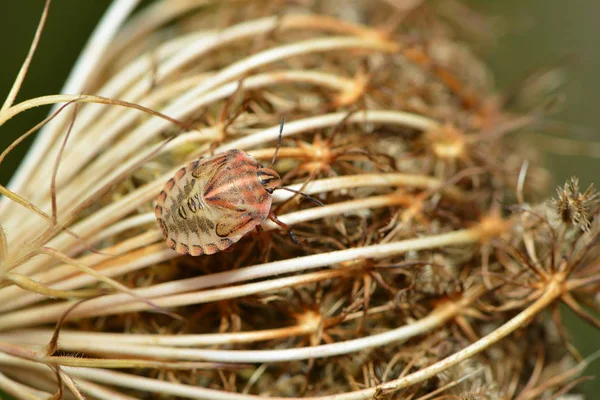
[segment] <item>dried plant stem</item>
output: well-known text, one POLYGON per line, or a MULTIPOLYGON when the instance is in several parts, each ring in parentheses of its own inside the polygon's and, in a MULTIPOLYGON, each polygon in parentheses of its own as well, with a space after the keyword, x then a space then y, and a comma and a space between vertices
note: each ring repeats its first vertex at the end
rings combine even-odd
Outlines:
MULTIPOLYGON (((279 216, 279 219, 290 225, 358 210, 381 207, 401 205, 408 205, 413 197, 399 193, 387 195, 370 197, 362 200, 354 200, 300 211, 279 216)), ((161 237, 159 230, 155 226, 153 212, 136 216, 132 221, 127 221, 121 228, 130 228, 148 224, 152 226, 149 231, 121 243, 117 246, 112 246, 101 251, 105 254, 90 254, 77 261, 82 264, 91 265, 95 262, 99 262, 106 259, 106 255, 119 255, 159 241, 161 237)), ((33 276, 37 280, 42 281, 48 284, 53 282, 60 281, 60 287, 72 289, 95 282, 92 274, 73 276, 73 270, 68 263, 62 266, 57 266, 49 270, 33 276)), ((39 298, 37 290, 32 293, 24 293, 13 287, 0 290, 0 303, 4 298, 6 302, 0 304, 0 311, 5 311, 28 304, 39 298)), ((279 229, 276 224, 266 221, 263 225, 264 230, 279 229)), ((64 293, 58 292, 54 297, 65 297, 76 295, 71 292, 64 293)), ((95 267, 108 276, 113 276, 100 264, 95 267)), ((112 274, 119 274, 123 272, 115 270, 112 274)), ((364 177, 364 182, 368 181, 368 177, 364 177)), ((89 240, 92 245, 96 240, 89 240)), ((115 229, 109 231, 113 234, 115 229)), ((80 294, 87 297, 85 293, 80 294)))
MULTIPOLYGON (((150 345, 186 347, 221 345, 240 343, 249 343, 300 336, 317 333, 321 326, 321 319, 316 315, 300 318, 297 325, 280 328, 241 332, 226 332, 215 334, 186 334, 172 335, 123 333, 117 334, 101 332, 86 332, 62 330, 60 336, 62 342, 91 342, 97 345, 104 342, 111 343, 126 343, 138 345, 150 345)), ((36 329, 25 329, 16 331, 0 332, 0 341, 33 344, 41 346, 49 342, 54 334, 54 330, 36 329)), ((366 315, 374 315, 395 308, 391 303, 378 307, 372 307, 367 311, 366 315)), ((365 317, 365 312, 350 313, 345 317, 344 322, 365 317)), ((326 325, 327 320, 323 320, 326 325)))
MULTIPOLYGON (((393 173, 367 174, 329 178, 311 182, 303 190, 308 194, 314 194, 337 190, 362 187, 389 187, 402 186, 418 188, 437 189, 443 186, 443 182, 435 178, 424 175, 393 173)), ((71 229, 81 237, 85 237, 97 233, 103 228, 109 226, 136 209, 141 205, 154 199, 169 174, 165 180, 158 179, 98 211, 89 217, 75 224, 71 229)), ((72 236, 65 234, 60 234, 52 242, 52 247, 66 252, 70 246, 74 246, 77 242, 72 236)), ((30 262, 19 267, 18 271, 25 275, 30 275, 45 266, 48 261, 35 259, 30 262)), ((284 191, 274 192, 273 200, 275 203, 288 200, 295 195, 284 191)), ((454 186, 443 187, 443 192, 451 194, 456 200, 466 197, 454 186)), ((288 186, 296 191, 302 188, 302 184, 288 186)))
MULTIPOLYGON (((122 25, 124 21, 139 2, 139 0, 119 0, 113 2, 89 40, 62 90, 63 93, 81 93, 92 73, 95 73, 96 61, 100 59, 114 37, 115 33, 122 25)), ((42 155, 58 137, 60 130, 54 130, 49 124, 37 137, 24 159, 13 176, 8 186, 13 191, 23 193, 25 183, 29 182, 29 177, 34 175, 34 169, 39 166, 38 160, 42 158, 42 155)), ((0 202, 0 216, 10 202, 4 198, 0 202)), ((54 122, 58 126, 67 120, 54 122)))
POLYGON ((434 364, 424 368, 405 377, 390 381, 376 387, 360 391, 339 395, 319 397, 318 400, 347 400, 370 399, 375 394, 376 390, 391 391, 396 391, 433 377, 453 366, 473 356, 490 347, 516 330, 526 325, 539 313, 560 297, 564 292, 564 283, 566 276, 557 273, 548 283, 540 297, 532 304, 517 315, 491 333, 485 336, 469 346, 434 364))
MULTIPOLYGON (((375 110, 358 113, 347 118, 347 113, 333 113, 291 122, 286 125, 285 136, 297 134, 302 132, 336 126, 346 118, 348 123, 376 123, 407 126, 422 130, 429 130, 438 126, 436 122, 430 119, 413 114, 395 111, 379 111, 375 110)), ((108 224, 125 216, 127 212, 133 211, 140 205, 153 199, 156 193, 164 183, 179 167, 177 167, 162 176, 151 183, 140 188, 75 225, 72 229, 83 237, 95 232, 83 229, 81 225, 87 223, 91 219, 108 224)), ((244 149, 269 140, 275 140, 279 133, 279 127, 276 126, 231 142, 216 149, 216 153, 234 148, 244 149)), ((77 101, 80 97, 84 102, 93 101, 103 102, 108 100, 92 96, 48 96, 54 99, 42 98, 32 100, 28 106, 39 101, 51 102, 60 101, 77 101)), ((89 187, 87 185, 75 191, 65 192, 69 199, 59 195, 57 199, 58 204, 71 204, 77 197, 81 201, 81 191, 89 187)), ((101 186, 110 184, 115 174, 124 172, 120 169, 99 182, 97 171, 85 181, 101 186)), ((31 228, 28 223, 35 224, 35 220, 27 219, 25 223, 15 228, 14 237, 19 237, 21 232, 31 228)), ((52 246, 60 250, 64 248, 60 243, 61 237, 69 241, 73 239, 64 234, 55 239, 52 246)), ((74 205, 69 208, 63 209, 62 212, 68 219, 69 211, 78 206, 74 205)), ((281 191, 274 196, 274 200, 280 200, 284 195, 281 191)), ((113 171, 114 160, 106 166, 108 171, 113 171)), ((29 274, 33 271, 22 268, 21 273, 29 274)), ((44 208, 51 208, 48 201, 44 208)), ((24 106, 23 103, 12 108, 24 106)), ((157 126, 146 127, 151 130, 157 126)), ((291 198, 289 194, 285 198, 291 198)))
POLYGON ((126 102, 93 95, 49 95, 27 100, 11 107, 4 112, 0 114, 0 127, 15 116, 30 109, 50 104, 67 103, 75 102, 76 103, 92 103, 103 104, 120 105, 133 108, 150 113, 153 115, 160 116, 167 119, 171 123, 180 123, 178 121, 155 111, 134 103, 126 102))
MULTIPOLYGON (((367 110, 352 114, 349 118, 347 112, 340 112, 320 115, 313 117, 287 122, 283 133, 284 137, 325 128, 338 126, 341 122, 360 124, 367 124, 372 123, 396 126, 401 126, 408 127, 424 131, 433 130, 440 125, 434 120, 417 114, 392 110, 367 110)), ((229 142, 218 147, 215 151, 220 152, 232 149, 247 149, 271 141, 275 141, 279 134, 279 126, 275 125, 272 127, 251 135, 235 140, 229 142)))
MULTIPOLYGON (((417 321, 395 329, 361 338, 316 346, 275 350, 253 350, 247 351, 179 348, 162 346, 125 344, 112 342, 93 343, 86 341, 70 340, 60 347, 65 350, 97 353, 105 353, 155 358, 160 359, 199 360, 229 363, 240 363, 285 362, 337 356, 351 353, 396 342, 401 342, 433 330, 444 325, 447 321, 456 317, 467 306, 485 292, 480 288, 467 294, 460 300, 455 303, 448 302, 435 308, 430 315, 417 321)), ((319 325, 317 320, 314 325, 319 325)))
MULTIPOLYGON (((281 275, 286 273, 299 272, 324 266, 366 258, 378 259, 401 254, 406 252, 455 245, 475 243, 491 236, 496 236, 508 228, 507 222, 484 220, 482 224, 469 229, 420 238, 301 257, 243 268, 238 270, 216 273, 210 275, 157 285, 151 287, 133 290, 137 295, 149 299, 161 307, 170 307, 209 301, 215 299, 234 298, 252 293, 300 284, 305 278, 301 275, 280 280, 260 282, 237 287, 233 290, 228 287, 211 291, 169 296, 173 292, 187 292, 218 285, 224 285, 252 279, 281 275)), ((7 313, 0 316, 0 327, 7 329, 45 322, 56 321, 71 306, 67 304, 56 304, 47 306, 41 306, 12 313, 7 313)), ((80 306, 70 314, 70 318, 85 316, 110 314, 114 312, 137 311, 148 309, 145 305, 131 304, 119 309, 119 305, 129 303, 132 299, 126 295, 114 294, 91 300, 80 306)))
MULTIPOLYGON (((183 346, 198 346, 221 345, 240 343, 248 343, 299 336, 314 333, 319 327, 313 324, 305 324, 307 323, 281 328, 243 332, 226 332, 215 334, 156 335, 152 334, 115 334, 96 332, 60 331, 61 343, 73 341, 77 342, 92 341, 96 343, 113 342, 134 344, 138 345, 183 346)), ((0 332, 0 340, 8 342, 20 341, 21 343, 36 344, 42 345, 48 343, 53 334, 53 330, 41 330, 32 329, 15 331, 0 332)))
POLYGON ((51 394, 47 392, 41 391, 12 380, 5 375, 0 372, 0 390, 4 391, 4 392, 13 396, 17 399, 30 400, 38 400, 41 398, 50 398, 51 394))
MULTIPOLYGON (((297 43, 290 45, 277 47, 254 55, 223 70, 215 78, 179 99, 180 103, 174 102, 173 107, 178 107, 201 94, 236 77, 240 77, 250 70, 266 63, 271 63, 277 60, 295 56, 338 49, 359 49, 375 51, 394 51, 399 48, 396 44, 382 40, 381 36, 373 31, 366 28, 358 29, 352 24, 338 24, 335 19, 313 16, 297 16, 291 15, 281 19, 273 18, 266 18, 241 24, 218 33, 211 38, 201 37, 203 42, 201 46, 192 46, 195 51, 182 51, 167 63, 161 64, 152 80, 146 81, 143 86, 136 91, 140 94, 145 93, 148 89, 148 85, 156 84, 156 80, 163 79, 164 74, 172 73, 185 66, 192 60, 202 55, 202 53, 245 38, 267 33, 276 28, 280 30, 291 29, 300 29, 304 26, 317 26, 326 31, 335 31, 346 30, 351 33, 363 32, 363 38, 327 38, 311 40, 301 46, 297 43)), ((64 121, 60 120, 50 124, 45 131, 52 129, 54 146, 49 154, 55 154, 58 150, 58 143, 56 139, 60 130, 64 125, 64 121)), ((42 180, 40 176, 32 170, 28 174, 31 183, 36 184, 42 180)), ((85 115, 81 115, 84 127, 87 120, 85 115)), ((4 206, 0 204, 0 214, 4 211, 4 206)), ((19 192, 29 194, 23 191, 24 187, 19 187, 19 192)), ((122 81, 119 87, 128 87, 122 81)), ((45 174, 44 168, 37 167, 45 174)), ((138 73, 134 79, 140 78, 138 73)), ((52 155, 45 159, 53 159, 52 155)), ((101 95, 107 95, 100 90, 101 95)), ((75 138, 78 131, 74 131, 75 138)), ((133 101, 139 98, 134 96, 133 101)))
POLYGON ((35 51, 36 50, 44 28, 47 17, 50 4, 50 0, 46 0, 40 21, 38 24, 35 34, 28 53, 25 60, 22 65, 10 91, 5 100, 5 101, 0 109, 0 113, 1 113, 12 105, 19 91, 24 80, 35 51))
MULTIPOLYGON (((388 194, 390 195, 374 196, 363 199, 352 200, 324 206, 325 207, 311 208, 283 215, 278 218, 283 222, 291 226, 303 222, 349 213, 367 209, 383 207, 404 206, 408 206, 415 197, 401 193, 388 194)), ((277 225, 271 221, 267 221, 262 224, 264 230, 278 229, 277 225)))
POLYGON ((118 392, 111 388, 108 388, 81 378, 77 378, 76 383, 83 393, 90 395, 101 400, 138 400, 138 398, 126 395, 118 392))
MULTIPOLYGON (((1 266, 2 266, 7 256, 8 252, 8 250, 6 236, 3 226, 0 223, 0 266, 1 266)), ((0 271, 4 268, 0 267, 0 271)))
MULTIPOLYGON (((564 291, 564 276, 556 275, 553 280, 549 282, 543 294, 532 304, 516 316, 494 331, 466 348, 430 366, 406 376, 369 389, 329 396, 315 397, 309 398, 316 400, 364 400, 371 399, 376 393, 394 391, 407 387, 430 378, 471 357, 488 348, 521 327, 527 324, 532 318, 562 295, 564 291)), ((164 394, 210 399, 257 400, 259 396, 242 395, 183 385, 162 382, 152 379, 97 369, 89 370, 79 368, 65 367, 64 370, 72 376, 81 377, 95 381, 143 390, 154 390, 164 394)), ((4 354, 0 353, 0 363, 7 365, 22 365, 29 362, 4 354)), ((283 400, 284 398, 274 398, 276 400, 283 400)))
POLYGON ((102 290, 92 289, 76 291, 67 291, 49 288, 25 276, 9 273, 2 276, 5 279, 13 283, 20 288, 33 293, 44 295, 48 297, 69 299, 81 297, 82 298, 98 296, 104 293, 102 290))

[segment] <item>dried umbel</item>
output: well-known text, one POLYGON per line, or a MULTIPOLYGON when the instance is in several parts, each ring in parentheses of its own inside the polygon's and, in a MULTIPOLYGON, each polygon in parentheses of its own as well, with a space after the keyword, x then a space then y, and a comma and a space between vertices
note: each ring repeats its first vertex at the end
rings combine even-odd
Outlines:
POLYGON ((492 88, 488 71, 467 46, 457 41, 433 4, 361 1, 309 2, 170 1, 158 1, 134 12, 131 1, 114 1, 63 91, 84 94, 47 96, 13 104, 23 73, 0 111, 0 125, 32 107, 55 104, 51 116, 22 137, 43 127, 8 188, 1 187, 0 224, 0 389, 22 399, 68 395, 101 399, 171 397, 216 399, 297 398, 346 399, 400 398, 533 399, 574 391, 586 363, 569 342, 558 313, 561 302, 597 328, 600 324, 581 304, 597 311, 600 276, 598 196, 592 188, 582 194, 573 179, 552 203, 541 196, 547 174, 513 142, 513 133, 541 122, 543 115, 520 115, 504 108, 492 88), (271 209, 298 234, 297 244, 272 221, 263 221, 260 232, 248 232, 226 252, 185 257, 168 247, 155 220, 156 199, 167 181, 192 161, 238 149, 264 165, 273 159, 282 116, 288 120, 274 170, 285 187, 319 198, 326 206, 315 207, 289 191, 273 191, 271 209))

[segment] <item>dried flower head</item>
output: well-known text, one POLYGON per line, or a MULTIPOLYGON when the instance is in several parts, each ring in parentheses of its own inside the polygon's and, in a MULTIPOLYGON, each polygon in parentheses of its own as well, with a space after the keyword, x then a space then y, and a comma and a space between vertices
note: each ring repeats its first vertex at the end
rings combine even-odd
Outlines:
POLYGON ((553 199, 552 203, 561 221, 566 224, 575 226, 585 232, 590 232, 594 216, 598 213, 600 206, 600 195, 594 187, 593 183, 589 185, 585 192, 581 193, 579 189, 579 182, 578 178, 574 176, 567 181, 562 188, 557 188, 558 199, 553 199))
MULTIPOLYGON (((537 398, 571 392, 588 360, 581 360, 562 324, 560 303, 598 329, 600 322, 583 305, 598 309, 594 299, 600 287, 597 211, 598 195, 591 189, 580 195, 575 180, 559 196, 559 215, 588 231, 574 236, 549 223, 547 203, 540 203, 544 172, 512 135, 540 117, 508 110, 499 100, 488 69, 467 44, 458 41, 449 21, 481 21, 465 6, 443 7, 437 2, 312 1, 160 0, 136 9, 133 1, 115 0, 64 89, 65 94, 13 102, 24 75, 20 75, 0 112, 0 125, 35 106, 54 105, 51 116, 18 139, 0 157, 39 129, 36 141, 8 187, 0 191, 0 313, 0 389, 21 398, 60 397, 67 391, 77 398, 184 398, 251 400, 265 397, 306 399, 443 398, 537 398), (171 177, 186 174, 185 165, 197 166, 236 149, 248 154, 239 162, 269 163, 278 147, 279 120, 287 121, 272 175, 281 177, 281 186, 321 199, 325 207, 313 207, 294 193, 277 189, 269 199, 271 210, 297 233, 297 242, 261 216, 255 228, 227 244, 229 250, 193 257, 170 249, 155 221, 156 205, 164 205, 161 190, 171 177)), ((191 213, 199 204, 187 204, 191 213)))

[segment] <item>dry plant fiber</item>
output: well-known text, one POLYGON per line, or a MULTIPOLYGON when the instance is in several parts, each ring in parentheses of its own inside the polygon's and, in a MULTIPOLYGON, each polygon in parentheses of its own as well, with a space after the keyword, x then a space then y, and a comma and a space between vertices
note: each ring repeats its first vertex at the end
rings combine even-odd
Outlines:
POLYGON ((112 3, 61 94, 16 101, 9 95, 0 112, 0 126, 38 106, 53 105, 51 120, 25 134, 40 132, 9 184, 2 187, 0 205, 0 389, 18 398, 159 398, 254 399, 259 397, 345 399, 396 398, 550 398, 576 392, 591 358, 582 358, 567 334, 558 308, 561 304, 598 329, 599 248, 599 196, 593 187, 582 187, 574 177, 559 187, 554 199, 545 199, 549 176, 539 165, 539 153, 518 140, 528 131, 544 131, 553 105, 541 97, 534 105, 508 99, 495 89, 488 69, 472 49, 472 38, 457 35, 457 24, 482 36, 485 19, 460 3, 337 1, 326 2, 240 1, 159 1, 146 4, 119 0, 112 3), (297 233, 298 244, 271 221, 244 237, 229 251, 201 257, 180 256, 166 246, 154 217, 155 200, 166 181, 185 163, 232 149, 244 150, 267 166, 274 154, 281 116, 287 119, 276 168, 285 185, 313 196, 326 205, 317 208, 286 191, 274 192, 273 211, 297 233))

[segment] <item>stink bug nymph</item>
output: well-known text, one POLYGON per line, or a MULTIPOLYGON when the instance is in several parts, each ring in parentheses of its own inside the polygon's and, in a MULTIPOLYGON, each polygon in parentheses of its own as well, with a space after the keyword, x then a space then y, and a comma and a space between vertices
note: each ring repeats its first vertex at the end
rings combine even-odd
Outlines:
POLYGON ((231 150, 192 162, 177 171, 173 177, 167 181, 157 200, 155 215, 167 245, 178 253, 196 256, 215 253, 226 249, 238 241, 267 218, 287 230, 296 243, 295 237, 289 226, 279 221, 271 209, 273 191, 280 189, 297 193, 318 205, 324 205, 320 201, 303 193, 281 186, 281 177, 272 167, 275 161, 281 143, 284 121, 282 117, 277 145, 270 167, 266 168, 261 165, 251 156, 240 150, 231 150))

